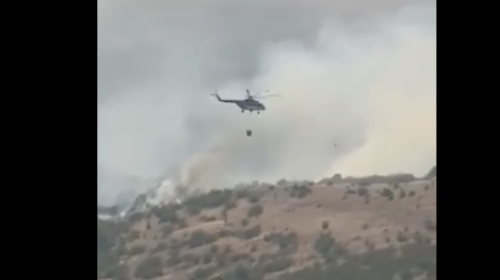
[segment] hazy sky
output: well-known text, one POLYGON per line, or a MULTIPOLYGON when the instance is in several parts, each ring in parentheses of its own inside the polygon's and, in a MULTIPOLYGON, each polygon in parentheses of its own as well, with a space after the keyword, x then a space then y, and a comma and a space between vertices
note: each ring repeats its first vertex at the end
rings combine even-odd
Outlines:
MULTIPOLYGON (((98 160, 100 164, 127 174, 154 177, 171 172, 185 183, 202 188, 225 186, 241 180, 276 180, 282 177, 313 180, 339 172, 348 175, 403 172, 424 173, 436 160, 436 1, 416 0, 255 0, 251 1, 219 0, 208 1, 124 0, 98 0, 98 160), (246 88, 256 91, 270 90, 283 96, 264 100, 268 110, 260 115, 242 114, 235 105, 218 103, 208 94, 217 89, 223 97, 241 98, 246 88), (245 137, 246 128, 255 130, 252 138, 245 137)), ((120 190, 117 186, 107 187, 106 200, 120 190)))

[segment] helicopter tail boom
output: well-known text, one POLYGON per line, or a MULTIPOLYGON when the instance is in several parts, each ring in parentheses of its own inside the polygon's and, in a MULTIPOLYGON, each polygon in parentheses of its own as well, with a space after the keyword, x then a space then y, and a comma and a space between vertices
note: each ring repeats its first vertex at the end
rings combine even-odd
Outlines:
POLYGON ((222 101, 222 100, 219 95, 218 96, 217 90, 213 93, 210 94, 218 99, 216 100, 222 101))
POLYGON ((231 100, 223 99, 218 95, 217 90, 215 92, 211 94, 211 95, 216 97, 219 102, 232 103, 234 103, 234 100, 231 100))

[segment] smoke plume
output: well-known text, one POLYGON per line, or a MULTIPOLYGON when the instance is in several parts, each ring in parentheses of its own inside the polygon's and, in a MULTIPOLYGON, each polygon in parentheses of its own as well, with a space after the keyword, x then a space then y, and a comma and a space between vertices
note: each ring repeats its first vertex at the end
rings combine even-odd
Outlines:
MULTIPOLYGON (((282 178, 314 180, 340 173, 347 175, 363 175, 408 172, 423 175, 436 161, 436 10, 434 0, 409 6, 398 1, 304 1, 212 1, 209 6, 205 1, 108 1, 99 2, 98 69, 98 162, 124 173, 147 178, 167 178, 194 189, 229 187, 241 181, 275 181, 282 178), (255 92, 269 91, 282 96, 262 100, 268 109, 261 114, 242 114, 235 105, 219 103, 208 94, 216 89, 223 98, 242 98, 247 88, 255 92), (253 137, 246 137, 245 129, 253 129, 253 137)), ((100 187, 100 203, 114 203, 123 190, 121 185, 109 183, 100 187)))

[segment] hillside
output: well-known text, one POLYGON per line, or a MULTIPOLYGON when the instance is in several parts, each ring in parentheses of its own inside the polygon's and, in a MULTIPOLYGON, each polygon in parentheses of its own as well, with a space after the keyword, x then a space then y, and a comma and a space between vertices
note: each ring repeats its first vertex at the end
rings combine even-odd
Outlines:
POLYGON ((225 280, 296 279, 320 280, 343 279, 361 280, 416 279, 436 279, 436 179, 417 180, 411 176, 393 177, 371 177, 363 179, 343 178, 337 175, 319 182, 290 183, 283 180, 274 185, 262 185, 232 190, 217 190, 188 198, 181 204, 173 204, 153 207, 145 212, 134 212, 121 220, 98 220, 98 279, 130 280, 135 279, 209 279, 221 275, 225 280))

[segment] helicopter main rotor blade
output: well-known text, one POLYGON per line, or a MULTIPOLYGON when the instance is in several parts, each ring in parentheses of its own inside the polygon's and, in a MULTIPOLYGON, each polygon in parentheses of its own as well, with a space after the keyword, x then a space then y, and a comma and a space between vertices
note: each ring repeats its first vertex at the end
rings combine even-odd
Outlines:
POLYGON ((276 97, 281 96, 282 95, 274 94, 272 95, 268 95, 260 96, 256 96, 256 98, 261 99, 261 98, 276 97))

